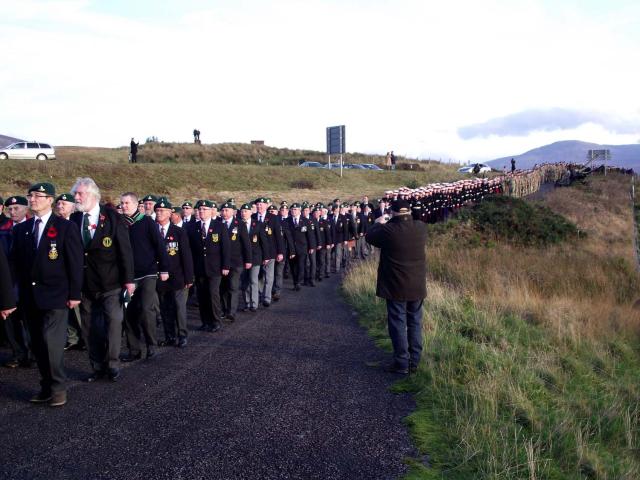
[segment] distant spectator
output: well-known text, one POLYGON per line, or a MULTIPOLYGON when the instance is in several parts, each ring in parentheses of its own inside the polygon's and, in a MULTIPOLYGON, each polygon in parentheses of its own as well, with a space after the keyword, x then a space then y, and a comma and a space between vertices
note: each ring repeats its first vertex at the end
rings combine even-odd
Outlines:
POLYGON ((516 169, 516 162, 514 158, 512 158, 511 161, 511 172, 514 172, 516 169))
POLYGON ((130 147, 130 159, 131 163, 137 163, 137 156, 138 146, 140 144, 135 142, 134 138, 131 138, 130 147))
POLYGON ((391 170, 395 170, 396 168, 396 157, 393 150, 390 152, 391 170))
POLYGON ((391 164, 392 166, 391 159, 391 152, 387 152, 386 157, 386 159, 385 164, 388 170, 391 170, 391 164))
POLYGON ((194 129, 193 133, 194 139, 194 143, 198 144, 201 143, 200 140, 200 132, 198 129, 194 129))

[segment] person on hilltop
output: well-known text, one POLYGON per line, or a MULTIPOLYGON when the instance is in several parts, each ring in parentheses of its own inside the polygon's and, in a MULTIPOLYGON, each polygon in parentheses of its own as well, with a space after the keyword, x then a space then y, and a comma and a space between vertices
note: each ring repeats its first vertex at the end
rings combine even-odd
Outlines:
POLYGON ((516 162, 514 158, 512 158, 511 161, 511 171, 512 173, 515 172, 516 168, 516 162))
POLYGON ((386 299, 388 328, 393 347, 393 362, 384 369, 391 373, 406 374, 415 372, 420 360, 422 349, 422 335, 421 326, 423 302, 426 295, 426 278, 427 268, 425 247, 427 236, 427 227, 424 222, 412 220, 410 203, 405 200, 395 200, 391 207, 392 217, 388 222, 386 216, 379 217, 366 235, 366 241, 376 247, 380 248, 380 258, 378 268, 376 296, 386 299))
POLYGON ((131 138, 130 147, 130 159, 131 163, 137 163, 137 155, 139 143, 135 141, 133 137, 131 138))

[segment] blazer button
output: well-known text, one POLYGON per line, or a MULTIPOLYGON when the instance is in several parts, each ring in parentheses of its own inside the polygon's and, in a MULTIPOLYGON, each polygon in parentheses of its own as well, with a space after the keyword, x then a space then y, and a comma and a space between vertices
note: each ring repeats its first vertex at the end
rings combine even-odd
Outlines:
POLYGON ((88 256, 88 253, 86 252, 83 254, 86 256, 88 256))
POLYGON ((32 282, 32 286, 35 286, 36 284, 36 282, 32 282))

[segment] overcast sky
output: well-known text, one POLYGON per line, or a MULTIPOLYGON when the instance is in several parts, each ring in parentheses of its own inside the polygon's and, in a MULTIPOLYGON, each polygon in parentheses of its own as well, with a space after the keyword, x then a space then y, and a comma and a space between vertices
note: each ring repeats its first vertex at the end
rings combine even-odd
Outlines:
POLYGON ((153 135, 164 141, 192 141, 193 128, 200 129, 202 142, 247 142, 257 138, 272 146, 325 150, 325 127, 346 124, 347 151, 385 154, 388 149, 411 157, 452 159, 456 161, 481 160, 516 154, 554 141, 574 139, 613 145, 640 142, 640 2, 611 0, 553 1, 302 0, 278 1, 237 0, 221 1, 187 0, 0 0, 0 55, 3 65, 0 81, 0 134, 51 142, 57 145, 122 146, 133 136, 142 141, 153 135))

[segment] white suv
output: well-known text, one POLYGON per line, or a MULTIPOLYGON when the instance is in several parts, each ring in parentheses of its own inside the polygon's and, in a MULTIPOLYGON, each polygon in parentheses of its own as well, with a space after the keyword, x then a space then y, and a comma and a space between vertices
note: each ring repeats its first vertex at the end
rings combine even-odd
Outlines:
POLYGON ((55 149, 48 144, 32 142, 17 142, 1 149, 0 150, 0 160, 15 159, 35 159, 40 160, 55 159, 55 149))

